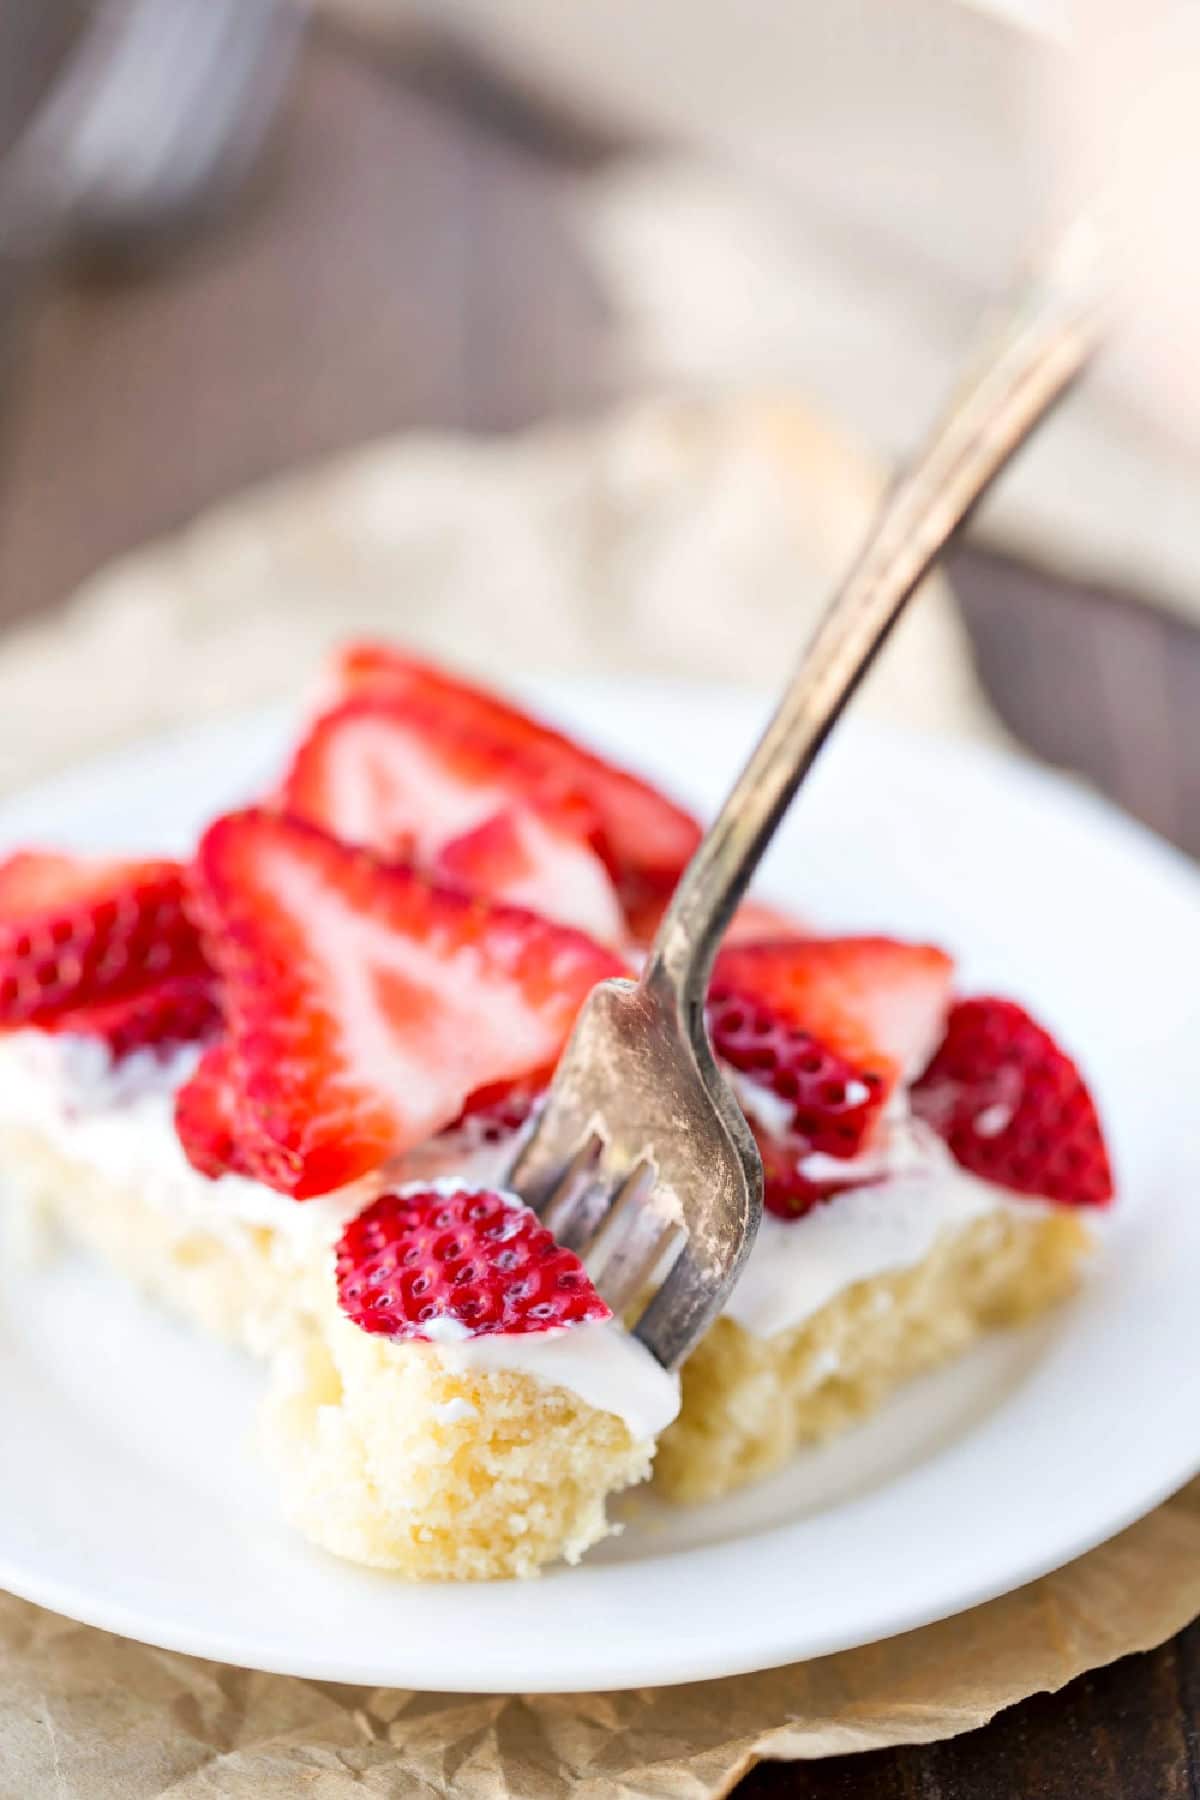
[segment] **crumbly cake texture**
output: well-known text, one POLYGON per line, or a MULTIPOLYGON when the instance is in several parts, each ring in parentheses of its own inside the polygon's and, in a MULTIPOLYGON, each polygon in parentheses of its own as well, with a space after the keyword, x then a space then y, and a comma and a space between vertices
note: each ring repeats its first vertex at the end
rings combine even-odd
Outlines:
POLYGON ((39 1131, 7 1126, 0 1129, 0 1153, 11 1220, 19 1212, 24 1240, 35 1244, 47 1226, 101 1259, 155 1302, 227 1342, 260 1354, 305 1321, 313 1270, 299 1266, 285 1241, 267 1226, 232 1223, 219 1233, 156 1206, 132 1184, 119 1183, 78 1159, 63 1154, 39 1131))
POLYGON ((612 1529, 606 1515, 606 1497, 649 1476, 653 1445, 635 1443, 622 1420, 591 1407, 572 1393, 515 1371, 462 1373, 447 1368, 434 1345, 369 1336, 331 1308, 320 1330, 275 1363, 264 1417, 267 1454, 283 1476, 284 1506, 293 1524, 315 1544, 350 1560, 395 1571, 410 1579, 480 1579, 532 1575, 555 1559, 573 1562, 612 1529))
POLYGON ((9 1129, 0 1135, 0 1156, 25 1202, 175 1313, 272 1361, 263 1435, 268 1457, 281 1477, 285 1512, 303 1535, 335 1554, 421 1579, 526 1575, 561 1555, 573 1561, 608 1531, 605 1497, 653 1474, 658 1490, 678 1503, 715 1499, 782 1467, 800 1446, 834 1436, 871 1416, 893 1391, 919 1373, 960 1354, 986 1331, 1031 1319, 1073 1291, 1091 1238, 1077 1212, 1013 1205, 949 1232, 914 1266, 858 1282, 793 1330, 761 1338, 726 1317, 718 1321, 684 1367, 680 1416, 653 1446, 635 1444, 622 1421, 521 1373, 449 1373, 432 1347, 393 1344, 361 1332, 332 1305, 327 1252, 311 1249, 303 1263, 269 1227, 247 1226, 218 1234, 173 1219, 138 1195, 61 1154, 36 1133, 9 1129))
POLYGON ((911 1267, 864 1280, 846 1289, 795 1329, 758 1338, 729 1318, 720 1318, 683 1367, 681 1414, 659 1440, 655 1471, 657 1487, 673 1501, 692 1502, 714 1499, 778 1470, 800 1446, 836 1435, 871 1415, 895 1389, 924 1371, 959 1355, 987 1330, 1027 1321, 1066 1297, 1076 1284, 1091 1238, 1076 1212, 1012 1206, 942 1234, 926 1257, 911 1267))
POLYGON ((135 1191, 62 1154, 37 1132, 6 1127, 0 1134, 7 1198, 34 1229, 47 1224, 107 1263, 151 1298, 195 1325, 268 1360, 268 1391, 263 1410, 263 1447, 280 1480, 284 1514, 308 1539, 336 1555, 419 1579, 478 1579, 530 1575, 557 1559, 573 1562, 611 1530, 606 1498, 649 1477, 654 1445, 635 1441, 623 1421, 568 1392, 515 1372, 456 1373, 445 1369, 434 1346, 370 1337, 339 1312, 333 1298, 332 1247, 307 1243, 302 1253, 266 1225, 232 1225, 218 1234, 172 1216, 135 1191))

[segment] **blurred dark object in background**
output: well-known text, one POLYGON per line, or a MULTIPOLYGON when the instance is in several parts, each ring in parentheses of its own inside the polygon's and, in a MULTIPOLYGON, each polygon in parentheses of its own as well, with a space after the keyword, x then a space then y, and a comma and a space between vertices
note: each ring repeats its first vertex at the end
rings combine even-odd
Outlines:
POLYGON ((45 23, 20 34, 12 46, 14 87, 33 96, 28 106, 14 93, 15 126, 0 162, 0 242, 9 260, 76 256, 82 260, 132 262, 178 240, 205 219, 216 215, 239 190, 262 148, 289 80, 305 14, 299 0, 96 0, 82 17, 75 5, 49 5, 45 23))
POLYGON ((136 272, 193 240, 198 228, 220 217, 254 168, 290 78, 304 20, 300 0, 96 0, 86 10, 71 0, 13 0, 0 13, 0 69, 5 73, 0 105, 0 390, 11 411, 29 331, 56 269, 136 272))
MULTIPOLYGON (((219 228, 172 242, 184 255, 60 262, 40 287, 25 333, 0 327, 0 346, 22 346, 0 417, 0 618, 15 618, 57 603, 99 564, 251 482, 371 437, 416 426, 502 430, 613 398, 633 384, 614 358, 610 303, 567 218, 571 181, 641 148, 592 123, 534 102, 437 30, 367 38, 322 18, 310 29, 269 155, 246 188, 240 178, 256 159, 241 149, 230 164, 243 204, 218 213, 219 228)), ((1200 635, 1185 620, 967 545, 952 565, 987 687, 1007 726, 1042 756, 1085 773, 1155 828, 1200 853, 1196 717, 1200 709, 1200 635)), ((80 41, 88 10, 75 0, 11 0, 0 8, 0 142, 12 145, 80 41)), ((227 0, 140 0, 180 19, 179 6, 223 9, 227 0)), ((281 37, 273 93, 282 95, 288 46, 281 37)), ((258 118, 261 132, 273 101, 268 81, 258 118)))
POLYGON ((947 566, 972 642, 978 671, 992 705, 1015 738, 1043 760, 1081 773, 1151 828, 1200 858, 1200 630, 1188 619, 1124 593, 1039 570, 1020 560, 966 543, 953 552, 947 566))
POLYGON ((7 0, 0 8, 0 154, 8 150, 37 105, 86 18, 88 9, 84 0, 7 0))
POLYGON ((256 480, 394 430, 417 426, 504 430, 554 412, 578 411, 611 394, 603 300, 562 215, 559 166, 462 113, 464 90, 431 78, 431 59, 419 56, 417 87, 432 86, 436 99, 411 90, 399 62, 367 55, 352 36, 319 23, 311 30, 271 154, 258 172, 254 193, 188 254, 123 273, 60 267, 41 292, 0 424, 0 618, 14 618, 55 604, 101 563, 256 480))

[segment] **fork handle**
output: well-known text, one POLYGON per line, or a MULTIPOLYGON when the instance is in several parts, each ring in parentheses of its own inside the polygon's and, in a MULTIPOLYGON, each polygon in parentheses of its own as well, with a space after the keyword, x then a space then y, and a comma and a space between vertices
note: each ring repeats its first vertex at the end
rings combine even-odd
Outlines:
POLYGON ((728 922, 777 826, 835 722, 909 598, 988 485, 1084 367, 1099 342, 1106 307, 1098 267, 1099 241, 1089 219, 1078 220, 1008 315, 999 335, 959 391, 922 452, 885 496, 867 540, 815 632, 800 668, 676 889, 644 968, 642 983, 659 989, 666 982, 698 1033, 713 960, 728 922))

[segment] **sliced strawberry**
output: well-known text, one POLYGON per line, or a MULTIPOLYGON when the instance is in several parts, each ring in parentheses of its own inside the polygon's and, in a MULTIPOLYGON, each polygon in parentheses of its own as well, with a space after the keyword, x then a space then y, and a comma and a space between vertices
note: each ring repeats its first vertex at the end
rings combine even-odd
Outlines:
POLYGON ((443 846, 432 861, 435 874, 445 881, 578 927, 604 943, 615 943, 625 934, 620 903, 604 865, 591 849, 549 817, 529 807, 514 805, 502 810, 477 827, 443 846))
POLYGON ((433 1137, 403 1154, 394 1165, 395 1179, 409 1183, 464 1179, 468 1170, 473 1181, 501 1183, 516 1152, 520 1135, 530 1124, 542 1104, 553 1070, 547 1070, 519 1080, 488 1084, 469 1097, 459 1117, 433 1137))
POLYGON ((239 1098, 231 1061, 231 1044, 223 1038, 206 1049, 190 1079, 178 1090, 175 1103, 175 1130, 189 1161, 198 1171, 213 1179, 225 1173, 253 1174, 239 1146, 237 1126, 239 1098))
POLYGON ((498 742, 536 754, 560 771, 564 784, 591 802, 600 824, 605 858, 613 872, 631 926, 642 938, 651 933, 665 902, 700 840, 700 827, 688 813, 643 780, 611 764, 497 696, 384 644, 362 643, 345 646, 337 661, 336 674, 344 692, 382 694, 433 703, 442 716, 459 728, 479 730, 498 742))
POLYGON ((750 1083, 745 1098, 764 1158, 766 1207, 780 1216, 796 1217, 844 1183, 806 1178, 799 1165, 813 1153, 843 1159, 854 1158, 868 1145, 895 1085, 924 1062, 945 1018, 952 967, 950 959, 936 949, 876 938, 794 939, 729 946, 718 955, 706 1011, 715 1054, 750 1083))
POLYGON ((612 1313, 595 1289, 576 1254, 559 1246, 530 1209, 488 1190, 423 1190, 385 1193, 348 1225, 337 1247, 336 1274, 339 1303, 346 1314, 365 1331, 401 1339, 440 1340, 498 1334, 525 1335, 611 1319, 612 1313))
POLYGON ((392 857, 411 848, 424 857, 518 802, 539 806, 578 841, 586 843, 598 827, 590 804, 542 757, 457 721, 420 696, 402 700, 370 694, 346 701, 317 720, 295 753, 281 792, 286 811, 350 842, 392 857))
POLYGON ((517 1081, 493 1083, 479 1089, 470 1096, 459 1118, 447 1130, 464 1134, 476 1144, 496 1145, 515 1135, 525 1127, 544 1099, 553 1071, 549 1068, 517 1081))
POLYGON ((220 1029, 221 1017, 214 980, 207 974, 173 976, 127 995, 59 1012, 41 1022, 41 1028, 51 1034, 71 1034, 104 1040, 115 1061, 141 1049, 165 1050, 200 1041, 215 1034, 220 1029))
POLYGON ((534 749, 511 745, 454 721, 419 696, 403 702, 371 695, 344 704, 317 721, 296 754, 282 790, 285 810, 388 858, 414 857, 460 885, 537 910, 612 943, 622 934, 623 922, 617 895, 593 844, 599 827, 590 803, 566 785, 561 770, 534 749))
POLYGON ((528 913, 434 884, 407 866, 385 864, 298 820, 252 810, 217 821, 201 843, 196 864, 196 908, 220 976, 239 1089, 239 1144, 260 1180, 300 1199, 329 1191, 378 1168, 457 1118, 469 1096, 486 1084, 519 1078, 556 1060, 583 999, 597 981, 623 970, 617 958, 582 935, 528 913))
POLYGON ((813 1152, 806 1139, 788 1134, 774 1135, 755 1122, 751 1124, 763 1163, 764 1179, 764 1207, 776 1217, 792 1220, 802 1217, 819 1205, 852 1188, 868 1185, 872 1178, 856 1172, 840 1179, 831 1176, 827 1171, 817 1178, 806 1172, 803 1162, 813 1152))
POLYGON ((26 850, 0 863, 0 1029, 43 1024, 65 1010, 92 1006, 170 978, 201 974, 205 967, 197 936, 184 911, 184 880, 181 865, 171 861, 97 861, 26 850))
POLYGON ((891 1086, 886 1061, 852 1060, 829 1049, 811 1032, 794 1022, 796 1015, 756 998, 748 987, 727 987, 715 981, 706 1007, 709 1032, 716 1053, 728 1065, 785 1103, 788 1126, 808 1150, 845 1158, 856 1155, 878 1117, 891 1086))
POLYGON ((943 1136, 959 1164, 983 1178, 1020 1193, 1039 1196, 1068 1205, 1103 1205, 1113 1197, 1112 1173, 1095 1104, 1075 1063, 1019 1005, 1007 1000, 985 997, 961 1001, 951 1011, 944 1039, 924 1074, 912 1089, 912 1109, 943 1136))
POLYGON ((723 948, 717 958, 710 999, 725 991, 757 1002, 777 1019, 817 1040, 824 1048, 862 1070, 875 1070, 891 1085, 923 1067, 940 1036, 949 1003, 952 959, 934 947, 875 937, 809 938, 757 942, 723 948))

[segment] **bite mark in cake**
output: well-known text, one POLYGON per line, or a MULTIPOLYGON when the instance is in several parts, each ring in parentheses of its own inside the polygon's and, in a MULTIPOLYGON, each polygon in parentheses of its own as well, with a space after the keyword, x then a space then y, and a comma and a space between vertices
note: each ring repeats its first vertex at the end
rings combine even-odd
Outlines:
POLYGON ((288 1474, 288 1504, 293 1517, 315 1542, 419 1579, 529 1574, 551 1558, 574 1560, 610 1529, 606 1498, 648 1475, 655 1439, 678 1412, 679 1384, 613 1318, 576 1255, 561 1247, 515 1195, 448 1182, 432 1187, 419 1183, 386 1192, 346 1225, 335 1252, 338 1308, 292 1368, 276 1374, 269 1411, 269 1435, 288 1474))

